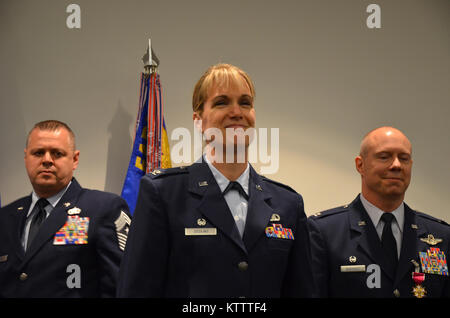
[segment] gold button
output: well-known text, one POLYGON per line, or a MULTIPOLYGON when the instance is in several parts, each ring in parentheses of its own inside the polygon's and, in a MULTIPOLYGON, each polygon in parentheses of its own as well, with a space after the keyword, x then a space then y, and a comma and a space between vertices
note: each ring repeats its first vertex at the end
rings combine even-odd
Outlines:
POLYGON ((400 293, 398 289, 395 289, 393 292, 394 296, 398 298, 400 297, 400 293))
POLYGON ((246 271, 248 268, 248 263, 244 261, 243 261, 239 263, 238 266, 239 270, 244 271, 246 271))
POLYGON ((21 281, 25 281, 28 277, 29 276, 25 273, 21 273, 19 277, 19 278, 21 281))

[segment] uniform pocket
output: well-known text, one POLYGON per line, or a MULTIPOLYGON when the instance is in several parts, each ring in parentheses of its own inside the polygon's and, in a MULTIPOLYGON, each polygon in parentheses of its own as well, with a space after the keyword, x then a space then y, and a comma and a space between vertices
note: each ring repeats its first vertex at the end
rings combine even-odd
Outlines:
POLYGON ((274 238, 268 238, 268 245, 269 249, 273 249, 285 251, 289 251, 292 245, 293 241, 293 240, 282 239, 274 238))

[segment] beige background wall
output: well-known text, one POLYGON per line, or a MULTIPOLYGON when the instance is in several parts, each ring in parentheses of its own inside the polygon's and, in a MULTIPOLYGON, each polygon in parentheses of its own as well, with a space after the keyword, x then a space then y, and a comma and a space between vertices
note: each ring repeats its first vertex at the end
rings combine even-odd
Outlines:
POLYGON ((31 191, 22 160, 26 134, 35 122, 50 118, 60 119, 68 123, 76 133, 81 163, 75 175, 83 186, 120 193, 129 158, 138 102, 139 73, 143 70, 141 60, 148 37, 152 38, 156 53, 162 62, 159 71, 162 79, 166 122, 170 134, 177 126, 193 130, 190 101, 194 83, 209 65, 225 61, 240 66, 253 77, 256 87, 257 127, 280 127, 280 170, 271 177, 291 186, 304 196, 307 214, 350 202, 360 190, 360 178, 355 170, 353 160, 358 151, 360 139, 369 130, 381 125, 393 125, 404 131, 413 143, 414 158, 413 177, 406 199, 410 206, 450 222, 450 172, 448 165, 450 154, 450 104, 450 0, 371 1, 357 0, 296 0, 290 1, 238 0, 90 1, 80 0, 26 1, 0 0, 0 7, 0 192, 3 205, 31 191), (366 8, 371 2, 381 5, 382 29, 368 29, 366 8), (81 6, 81 29, 68 29, 66 8, 72 2, 81 6))

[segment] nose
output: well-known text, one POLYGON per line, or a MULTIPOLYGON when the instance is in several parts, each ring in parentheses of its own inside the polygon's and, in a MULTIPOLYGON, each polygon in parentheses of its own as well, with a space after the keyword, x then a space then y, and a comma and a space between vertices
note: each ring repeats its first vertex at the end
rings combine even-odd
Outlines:
POLYGON ((49 167, 53 165, 53 159, 50 152, 48 151, 46 151, 42 158, 42 163, 45 167, 49 167))
POLYGON ((235 102, 230 105, 230 114, 229 112, 230 117, 242 117, 243 112, 242 111, 241 107, 238 102, 235 102))
POLYGON ((395 156, 393 161, 391 165, 391 170, 401 170, 402 168, 401 162, 400 161, 398 157, 396 156, 395 156))

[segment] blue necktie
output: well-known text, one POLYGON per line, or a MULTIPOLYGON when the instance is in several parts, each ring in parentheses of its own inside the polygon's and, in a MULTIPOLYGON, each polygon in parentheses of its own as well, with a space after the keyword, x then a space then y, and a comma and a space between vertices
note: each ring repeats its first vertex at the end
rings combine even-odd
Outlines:
POLYGON ((393 234, 391 224, 395 216, 390 213, 384 213, 381 218, 385 222, 384 226, 381 239, 382 245, 383 250, 390 264, 395 271, 398 261, 397 246, 395 238, 393 234))
POLYGON ((37 201, 37 202, 34 209, 36 211, 32 219, 29 231, 28 239, 27 244, 27 249, 28 249, 31 243, 36 236, 42 223, 45 219, 46 217, 46 213, 45 208, 49 203, 46 199, 42 198, 37 201))
POLYGON ((249 197, 245 191, 242 187, 239 182, 235 181, 230 181, 226 188, 223 192, 224 196, 228 191, 233 190, 235 190, 239 192, 248 202, 249 198, 249 197))

